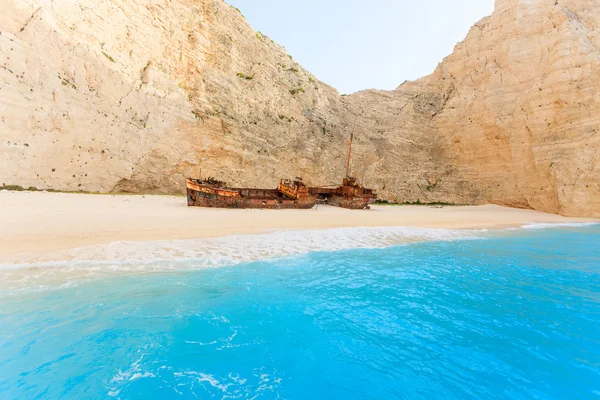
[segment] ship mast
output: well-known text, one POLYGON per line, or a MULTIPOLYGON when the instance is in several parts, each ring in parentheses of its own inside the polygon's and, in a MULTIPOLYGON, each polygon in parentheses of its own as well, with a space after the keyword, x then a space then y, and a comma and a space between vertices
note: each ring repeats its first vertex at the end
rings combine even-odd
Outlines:
POLYGON ((351 154, 353 142, 353 132, 351 135, 349 148, 348 155, 347 163, 346 168, 346 177, 349 178, 350 176, 350 170, 351 154))

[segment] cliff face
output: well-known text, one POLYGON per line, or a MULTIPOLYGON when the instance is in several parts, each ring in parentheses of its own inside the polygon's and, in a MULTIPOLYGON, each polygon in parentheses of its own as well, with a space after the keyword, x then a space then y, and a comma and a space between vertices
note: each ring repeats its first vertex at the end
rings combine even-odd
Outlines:
POLYGON ((215 175, 237 185, 274 186, 280 177, 301 175, 312 184, 336 184, 343 175, 349 132, 356 133, 353 173, 389 200, 470 203, 492 202, 572 215, 600 216, 600 134, 598 130, 600 90, 600 4, 592 0, 498 0, 493 15, 479 22, 433 74, 418 81, 405 83, 393 91, 366 91, 343 97, 296 64, 283 48, 249 27, 240 13, 220 0, 128 1, 63 0, 3 0, 9 4, 0 20, 0 147, 0 181, 9 184, 70 190, 174 193, 182 190, 185 175, 215 175))
POLYGON ((439 90, 447 101, 431 123, 437 134, 436 147, 441 151, 443 162, 456 167, 456 175, 476 188, 476 198, 503 204, 539 209, 571 215, 598 215, 600 211, 600 136, 598 125, 600 121, 600 29, 600 4, 596 1, 534 0, 497 0, 495 14, 476 25, 462 44, 443 62, 432 76, 424 79, 422 85, 439 90))
POLYGON ((80 0, 9 0, 8 14, 0 15, 0 80, 2 139, 1 181, 9 184, 71 190, 104 191, 182 192, 185 177, 198 174, 218 176, 234 184, 274 186, 282 176, 304 175, 308 177, 320 175, 335 182, 340 179, 345 162, 333 163, 346 151, 341 132, 341 99, 335 90, 317 81, 287 55, 284 49, 250 28, 240 13, 220 0, 148 2, 144 0, 112 1, 80 0))
MULTIPOLYGON (((598 125, 600 118, 600 28, 600 3, 592 0, 497 0, 494 14, 477 23, 463 42, 457 45, 454 52, 441 63, 433 74, 418 81, 403 84, 394 92, 368 91, 351 96, 351 107, 363 125, 363 132, 379 130, 393 136, 427 143, 428 156, 423 163, 406 165, 406 175, 395 175, 394 190, 413 179, 417 184, 387 195, 413 201, 447 201, 467 203, 489 202, 571 215, 600 215, 600 136, 598 125)), ((406 162, 416 162, 419 158, 409 157, 406 162)))

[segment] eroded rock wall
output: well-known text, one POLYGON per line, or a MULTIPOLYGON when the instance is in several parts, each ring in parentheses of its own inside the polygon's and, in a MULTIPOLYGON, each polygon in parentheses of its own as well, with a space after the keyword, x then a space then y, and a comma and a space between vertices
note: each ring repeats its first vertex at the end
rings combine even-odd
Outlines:
POLYGON ((599 215, 600 211, 600 29, 600 2, 585 0, 498 0, 493 15, 474 26, 469 35, 424 83, 438 88, 448 99, 443 108, 431 121, 437 135, 436 144, 441 150, 443 162, 454 166, 456 175, 476 188, 478 198, 497 203, 537 209, 571 215, 599 215))
POLYGON ((454 52, 441 63, 433 74, 415 82, 405 83, 392 92, 368 91, 351 96, 351 106, 364 133, 380 131, 381 136, 391 135, 396 140, 407 140, 404 148, 414 147, 414 142, 424 144, 427 151, 414 151, 427 157, 410 157, 404 160, 407 172, 403 175, 380 176, 379 185, 394 178, 393 191, 387 195, 406 201, 446 201, 464 203, 490 202, 512 206, 530 208, 569 215, 600 216, 600 2, 584 0, 497 0, 493 15, 477 23, 463 42, 457 45, 454 52))
POLYGON ((68 190, 154 192, 171 193, 183 190, 185 175, 217 175, 235 184, 274 186, 282 176, 305 175, 338 181, 345 164, 340 159, 346 150, 341 130, 341 98, 334 89, 319 82, 288 56, 284 49, 250 28, 240 13, 220 0, 151 2, 139 0, 117 1, 71 0, 8 0, 8 14, 0 16, 0 60, 2 135, 2 181, 9 184, 68 190))
POLYGON ((250 28, 240 13, 220 0, 146 1, 142 0, 1 0, 5 12, 0 17, 0 183, 66 190, 181 193, 186 175, 214 175, 237 185, 273 187, 280 177, 300 175, 313 185, 338 183, 344 172, 348 135, 355 132, 353 173, 387 199, 401 201, 476 203, 492 202, 572 215, 600 215, 599 53, 599 3, 585 0, 498 0, 493 15, 479 22, 432 75, 390 91, 366 91, 343 97, 299 66, 280 46, 250 28))

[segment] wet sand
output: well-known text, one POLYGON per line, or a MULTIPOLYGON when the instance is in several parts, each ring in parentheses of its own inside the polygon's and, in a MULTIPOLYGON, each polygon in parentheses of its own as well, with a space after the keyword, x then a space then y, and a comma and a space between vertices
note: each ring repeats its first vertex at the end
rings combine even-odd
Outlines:
POLYGON ((412 227, 455 229, 499 229, 519 226, 530 223, 590 222, 594 219, 570 218, 529 210, 513 209, 494 205, 453 207, 411 206, 373 206, 371 210, 355 211, 320 205, 311 210, 238 210, 191 208, 186 206, 186 197, 70 194, 61 193, 0 191, 0 262, 18 262, 20 257, 122 241, 137 241, 193 239, 239 234, 261 233, 276 230, 305 230, 347 227, 403 226, 412 227))

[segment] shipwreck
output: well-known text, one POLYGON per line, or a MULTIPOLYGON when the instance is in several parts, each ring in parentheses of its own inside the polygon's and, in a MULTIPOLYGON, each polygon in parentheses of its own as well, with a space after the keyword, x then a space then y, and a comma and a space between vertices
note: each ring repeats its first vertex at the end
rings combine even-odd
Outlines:
POLYGON ((350 145, 346 167, 346 176, 339 186, 306 187, 301 178, 292 179, 282 179, 276 189, 240 188, 231 188, 224 182, 211 177, 204 179, 198 179, 190 178, 186 179, 187 195, 188 206, 223 208, 286 209, 309 209, 314 207, 317 203, 358 210, 363 209, 368 209, 370 204, 374 203, 377 198, 375 191, 364 187, 357 183, 357 179, 350 176, 350 166, 353 138, 353 134, 350 139, 350 145))
POLYGON ((309 188, 309 192, 317 197, 319 202, 330 205, 355 210, 369 209, 371 204, 377 200, 376 192, 372 189, 368 189, 357 183, 357 179, 350 176, 351 159, 353 139, 353 135, 351 135, 347 161, 346 166, 346 175, 343 179, 342 184, 338 186, 335 185, 309 188))
POLYGON ((276 189, 238 188, 229 188, 225 182, 211 178, 205 179, 193 179, 189 177, 186 181, 188 206, 223 208, 284 209, 310 209, 317 203, 317 196, 312 194, 299 177, 294 180, 282 179, 276 189))

